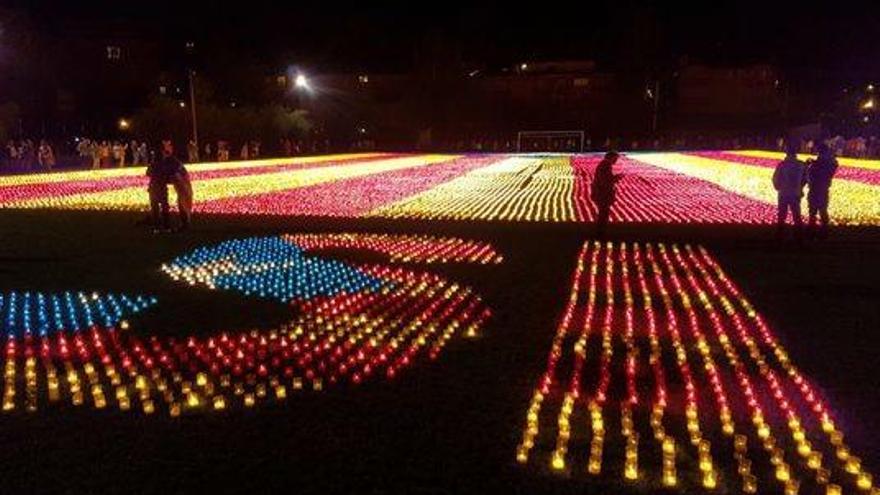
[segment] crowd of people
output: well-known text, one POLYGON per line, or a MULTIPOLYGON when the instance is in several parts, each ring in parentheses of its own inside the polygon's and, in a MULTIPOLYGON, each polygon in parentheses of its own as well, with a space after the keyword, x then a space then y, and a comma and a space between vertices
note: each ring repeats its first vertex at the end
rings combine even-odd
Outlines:
POLYGON ((82 163, 93 169, 123 167, 130 165, 144 165, 151 162, 155 157, 146 142, 139 142, 133 139, 127 143, 119 141, 95 140, 83 137, 76 142, 76 152, 82 163))
MULTIPOLYGON (((56 168, 74 168, 101 169, 148 165, 161 156, 161 145, 158 149, 145 140, 104 140, 85 137, 78 137, 70 140, 60 140, 52 142, 46 139, 36 140, 31 139, 9 140, 0 152, 0 173, 20 173, 50 171, 56 168)), ((267 156, 261 140, 250 139, 237 143, 224 139, 202 141, 199 146, 193 141, 188 142, 186 148, 186 162, 191 163, 211 161, 250 160, 267 156)), ((327 140, 302 140, 283 138, 274 146, 270 146, 268 156, 292 156, 336 151, 327 140)))
POLYGON ((56 163, 55 151, 51 145, 47 140, 40 140, 37 142, 31 139, 24 139, 19 141, 9 140, 5 147, 4 165, 11 169, 26 171, 37 170, 50 171, 55 167, 56 163))
MULTIPOLYGON (((623 151, 751 149, 770 149, 785 151, 784 139, 762 136, 713 137, 696 134, 639 139, 623 139, 611 136, 598 139, 586 136, 582 139, 573 136, 549 137, 532 137, 518 141, 515 136, 482 136, 464 139, 448 139, 420 146, 421 150, 468 152, 584 152, 612 149, 623 151)), ((9 140, 0 152, 0 173, 47 171, 57 168, 87 168, 96 169, 146 165, 156 160, 158 150, 144 140, 101 140, 85 137, 52 142, 46 139, 31 139, 9 140)), ((249 139, 238 142, 222 139, 203 140, 198 144, 193 141, 187 143, 185 155, 187 163, 240 160, 348 151, 365 151, 377 149, 375 140, 361 140, 347 145, 333 144, 327 139, 301 139, 283 138, 265 147, 260 139, 249 139)), ((880 158, 880 137, 835 137, 823 141, 836 156, 862 158, 880 158)), ((799 153, 817 153, 819 141, 801 140, 798 149, 799 153)))
MULTIPOLYGON (((722 150, 763 149, 785 151, 785 140, 764 135, 747 135, 728 137, 697 135, 674 135, 659 137, 629 139, 612 136, 597 139, 587 136, 582 139, 572 136, 550 137, 532 136, 519 140, 514 136, 483 136, 472 138, 446 140, 433 148, 452 151, 491 152, 572 152, 614 149, 624 151, 722 150)), ((855 136, 847 139, 839 135, 824 141, 837 156, 860 158, 880 158, 880 136, 855 136)), ((802 153, 816 153, 818 141, 808 139, 801 141, 798 151, 802 153)))

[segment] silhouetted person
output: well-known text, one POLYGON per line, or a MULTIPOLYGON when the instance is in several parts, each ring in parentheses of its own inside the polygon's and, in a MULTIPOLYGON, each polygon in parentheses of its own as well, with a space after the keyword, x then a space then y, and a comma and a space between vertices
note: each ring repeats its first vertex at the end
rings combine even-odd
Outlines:
POLYGON ((597 209, 597 235, 603 238, 609 220, 611 208, 615 200, 615 191, 616 183, 622 178, 622 174, 613 174, 613 166, 618 161, 619 154, 614 151, 609 151, 605 155, 596 168, 591 187, 591 197, 597 209))
POLYGON ((795 237, 799 238, 802 226, 801 208, 800 204, 806 177, 804 163, 798 160, 796 155, 797 151, 796 146, 789 144, 786 153, 786 157, 777 165, 773 175, 773 184, 777 192, 777 236, 782 237, 788 214, 790 210, 795 227, 795 237))
POLYGON ((808 193, 809 225, 811 233, 815 234, 817 213, 821 221, 820 234, 823 238, 827 235, 829 220, 828 208, 831 183, 839 165, 832 150, 826 143, 819 143, 817 150, 818 154, 817 159, 810 164, 807 174, 807 180, 809 187, 808 193))
POLYGON ((178 169, 173 175, 171 180, 177 196, 178 206, 178 212, 180 216, 181 230, 185 230, 189 228, 191 222, 193 201, 193 190, 189 174, 182 162, 178 169))
POLYGON ((163 140, 160 159, 152 162, 147 169, 147 174, 150 179, 148 188, 150 200, 153 225, 155 230, 170 230, 168 189, 168 185, 173 181, 175 176, 183 166, 181 162, 175 157, 173 143, 169 140, 163 140))

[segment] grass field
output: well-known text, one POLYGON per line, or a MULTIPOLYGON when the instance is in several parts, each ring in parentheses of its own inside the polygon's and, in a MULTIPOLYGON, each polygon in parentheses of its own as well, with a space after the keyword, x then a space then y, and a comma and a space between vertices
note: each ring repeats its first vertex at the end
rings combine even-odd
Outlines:
MULTIPOLYGON (((353 264, 399 265, 412 272, 428 272, 472 290, 492 313, 473 338, 450 338, 434 360, 420 354, 398 375, 293 391, 283 400, 266 400, 248 409, 230 392, 228 407, 216 412, 208 404, 172 418, 163 406, 154 414, 118 410, 108 378, 101 377, 110 406, 97 411, 89 398, 84 406, 71 405, 66 394, 58 404, 46 404, 42 373, 37 412, 25 412, 26 397, 19 392, 15 409, 0 417, 4 447, 0 452, 4 493, 46 492, 339 491, 366 493, 468 493, 491 490, 519 493, 645 492, 659 488, 660 459, 642 410, 636 413, 637 429, 646 430, 639 447, 640 480, 624 481, 624 442, 611 411, 602 475, 588 475, 585 405, 577 405, 567 469, 556 473, 550 462, 555 445, 557 406, 542 422, 542 434, 526 466, 516 462, 528 410, 571 291, 573 272, 585 241, 592 239, 591 206, 580 199, 585 187, 577 171, 594 163, 591 157, 393 156, 380 155, 251 164, 193 167, 199 215, 190 232, 155 235, 134 224, 143 216, 142 182, 136 169, 37 179, 33 175, 0 179, 0 292, 92 292, 154 295, 158 303, 129 318, 129 334, 164 339, 275 329, 290 321, 292 309, 286 302, 174 282, 159 267, 195 249, 238 238, 275 236, 291 233, 364 233, 444 236, 488 243, 504 258, 500 263, 422 263, 417 259, 392 261, 373 252, 336 246, 319 254, 353 264)), ((865 471, 877 471, 880 436, 874 426, 880 400, 871 385, 878 373, 876 329, 880 327, 876 282, 880 267, 880 236, 863 190, 876 188, 871 164, 843 165, 844 175, 833 195, 856 198, 837 211, 849 226, 839 226, 827 242, 777 246, 767 223, 772 212, 765 196, 752 185, 766 174, 768 157, 727 153, 723 155, 632 155, 620 167, 630 175, 610 237, 616 242, 701 243, 740 288, 823 399, 865 471)), ((739 492, 742 485, 724 435, 707 425, 703 435, 712 442, 719 492, 739 492)), ((679 443, 677 492, 702 492, 699 472, 682 425, 674 426, 679 443)), ((761 494, 782 492, 766 456, 750 436, 753 467, 761 494)), ((617 403, 627 397, 622 361, 629 349, 615 335, 609 400, 617 403)), ((717 413, 703 373, 697 371, 701 419, 717 413)), ((857 487, 819 441, 832 476, 848 493, 857 487)), ((636 388, 646 397, 653 389, 645 351, 636 388)), ((683 421, 679 398, 670 392, 670 421, 683 421)), ((787 444, 786 457, 794 473, 809 473, 787 444)), ((810 477, 801 476, 800 493, 825 493, 810 477)), ((784 421, 768 415, 781 438, 786 436, 784 421)), ((720 364, 726 355, 715 347, 711 354, 720 364)), ((664 369, 675 372, 675 360, 664 360, 664 369)), ((670 377, 670 391, 682 386, 670 377)), ((695 364, 700 354, 687 351, 695 364)), ((619 304, 623 289, 613 291, 619 304)), ((21 375, 24 359, 15 361, 21 375)))

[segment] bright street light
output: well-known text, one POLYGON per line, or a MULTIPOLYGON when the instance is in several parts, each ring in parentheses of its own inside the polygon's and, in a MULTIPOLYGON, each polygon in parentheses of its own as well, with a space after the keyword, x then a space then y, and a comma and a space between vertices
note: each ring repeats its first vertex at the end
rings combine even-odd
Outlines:
POLYGON ((308 90, 310 87, 308 80, 303 74, 298 74, 295 79, 294 84, 296 88, 308 90))
POLYGON ((118 122, 118 128, 123 131, 128 130, 130 127, 130 123, 127 119, 123 118, 120 118, 118 122))

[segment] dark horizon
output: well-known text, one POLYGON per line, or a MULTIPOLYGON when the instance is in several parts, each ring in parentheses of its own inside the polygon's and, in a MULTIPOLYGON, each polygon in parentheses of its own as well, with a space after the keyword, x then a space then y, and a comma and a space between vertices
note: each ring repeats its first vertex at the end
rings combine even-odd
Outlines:
POLYGON ((535 6, 445 4, 431 9, 390 2, 370 6, 340 2, 305 6, 256 2, 223 4, 154 2, 66 2, 41 0, 10 2, 0 10, 0 104, 16 103, 18 132, 60 136, 75 129, 107 135, 119 117, 147 108, 163 86, 172 100, 185 97, 189 69, 198 71, 202 89, 220 106, 268 106, 348 113, 336 124, 318 121, 316 128, 336 127, 342 135, 383 122, 395 124, 392 137, 459 121, 468 132, 497 132, 509 128, 592 128, 600 134, 642 134, 682 130, 675 116, 679 102, 707 115, 685 119, 686 127, 763 133, 822 120, 833 120, 838 127, 871 133, 858 109, 870 84, 880 85, 880 37, 880 7, 866 3, 841 9, 806 7, 790 3, 720 2, 695 6, 682 4, 659 6, 637 1, 535 6), (437 109, 474 106, 468 101, 487 101, 481 94, 463 88, 469 75, 514 74, 519 64, 558 60, 595 61, 588 101, 540 89, 542 82, 512 90, 520 81, 509 80, 504 90, 481 88, 500 98, 495 107, 475 110, 469 118, 456 114, 438 115, 437 109), (364 102, 348 89, 334 88, 346 109, 329 108, 336 100, 322 98, 317 109, 266 84, 279 74, 299 71, 310 76, 334 74, 404 75, 408 80, 385 83, 364 102), (410 122, 387 114, 389 105, 408 106, 405 115, 424 115, 428 118, 410 122), (690 75, 687 83, 678 80, 680 71, 696 66, 715 68, 713 75, 690 75), (647 89, 657 85, 664 98, 656 108, 645 102, 647 89), (735 92, 749 102, 751 110, 738 110, 728 101, 735 92), (110 61, 103 50, 122 45, 125 55, 110 61), (525 92, 531 109, 503 96, 525 92), (566 117, 552 105, 579 109, 579 114, 566 117), (657 112, 659 127, 644 128, 651 118, 643 113, 657 112), (522 115, 505 114, 506 108, 522 107, 522 115), (725 76, 728 67, 745 75, 725 76), (624 123, 617 114, 633 116, 624 123))
POLYGON ((598 2, 587 6, 566 4, 531 9, 515 6, 444 4, 442 8, 426 9, 387 2, 377 7, 340 2, 307 7, 291 5, 271 6, 258 2, 226 3, 221 7, 197 1, 182 5, 166 2, 64 2, 40 0, 33 2, 13 2, 10 8, 26 13, 36 29, 61 38, 82 35, 84 31, 127 30, 175 45, 190 39, 213 49, 226 49, 247 57, 246 62, 277 64, 287 61, 309 65, 321 71, 348 71, 399 72, 413 69, 414 49, 431 37, 456 45, 466 63, 500 67, 524 60, 565 59, 593 59, 608 67, 663 63, 687 56, 703 64, 732 65, 747 63, 771 63, 791 72, 835 72, 847 79, 872 79, 880 75, 880 63, 872 55, 880 49, 880 6, 848 3, 846 9, 820 9, 786 2, 771 4, 753 1, 687 5, 652 6, 647 2, 598 2))

